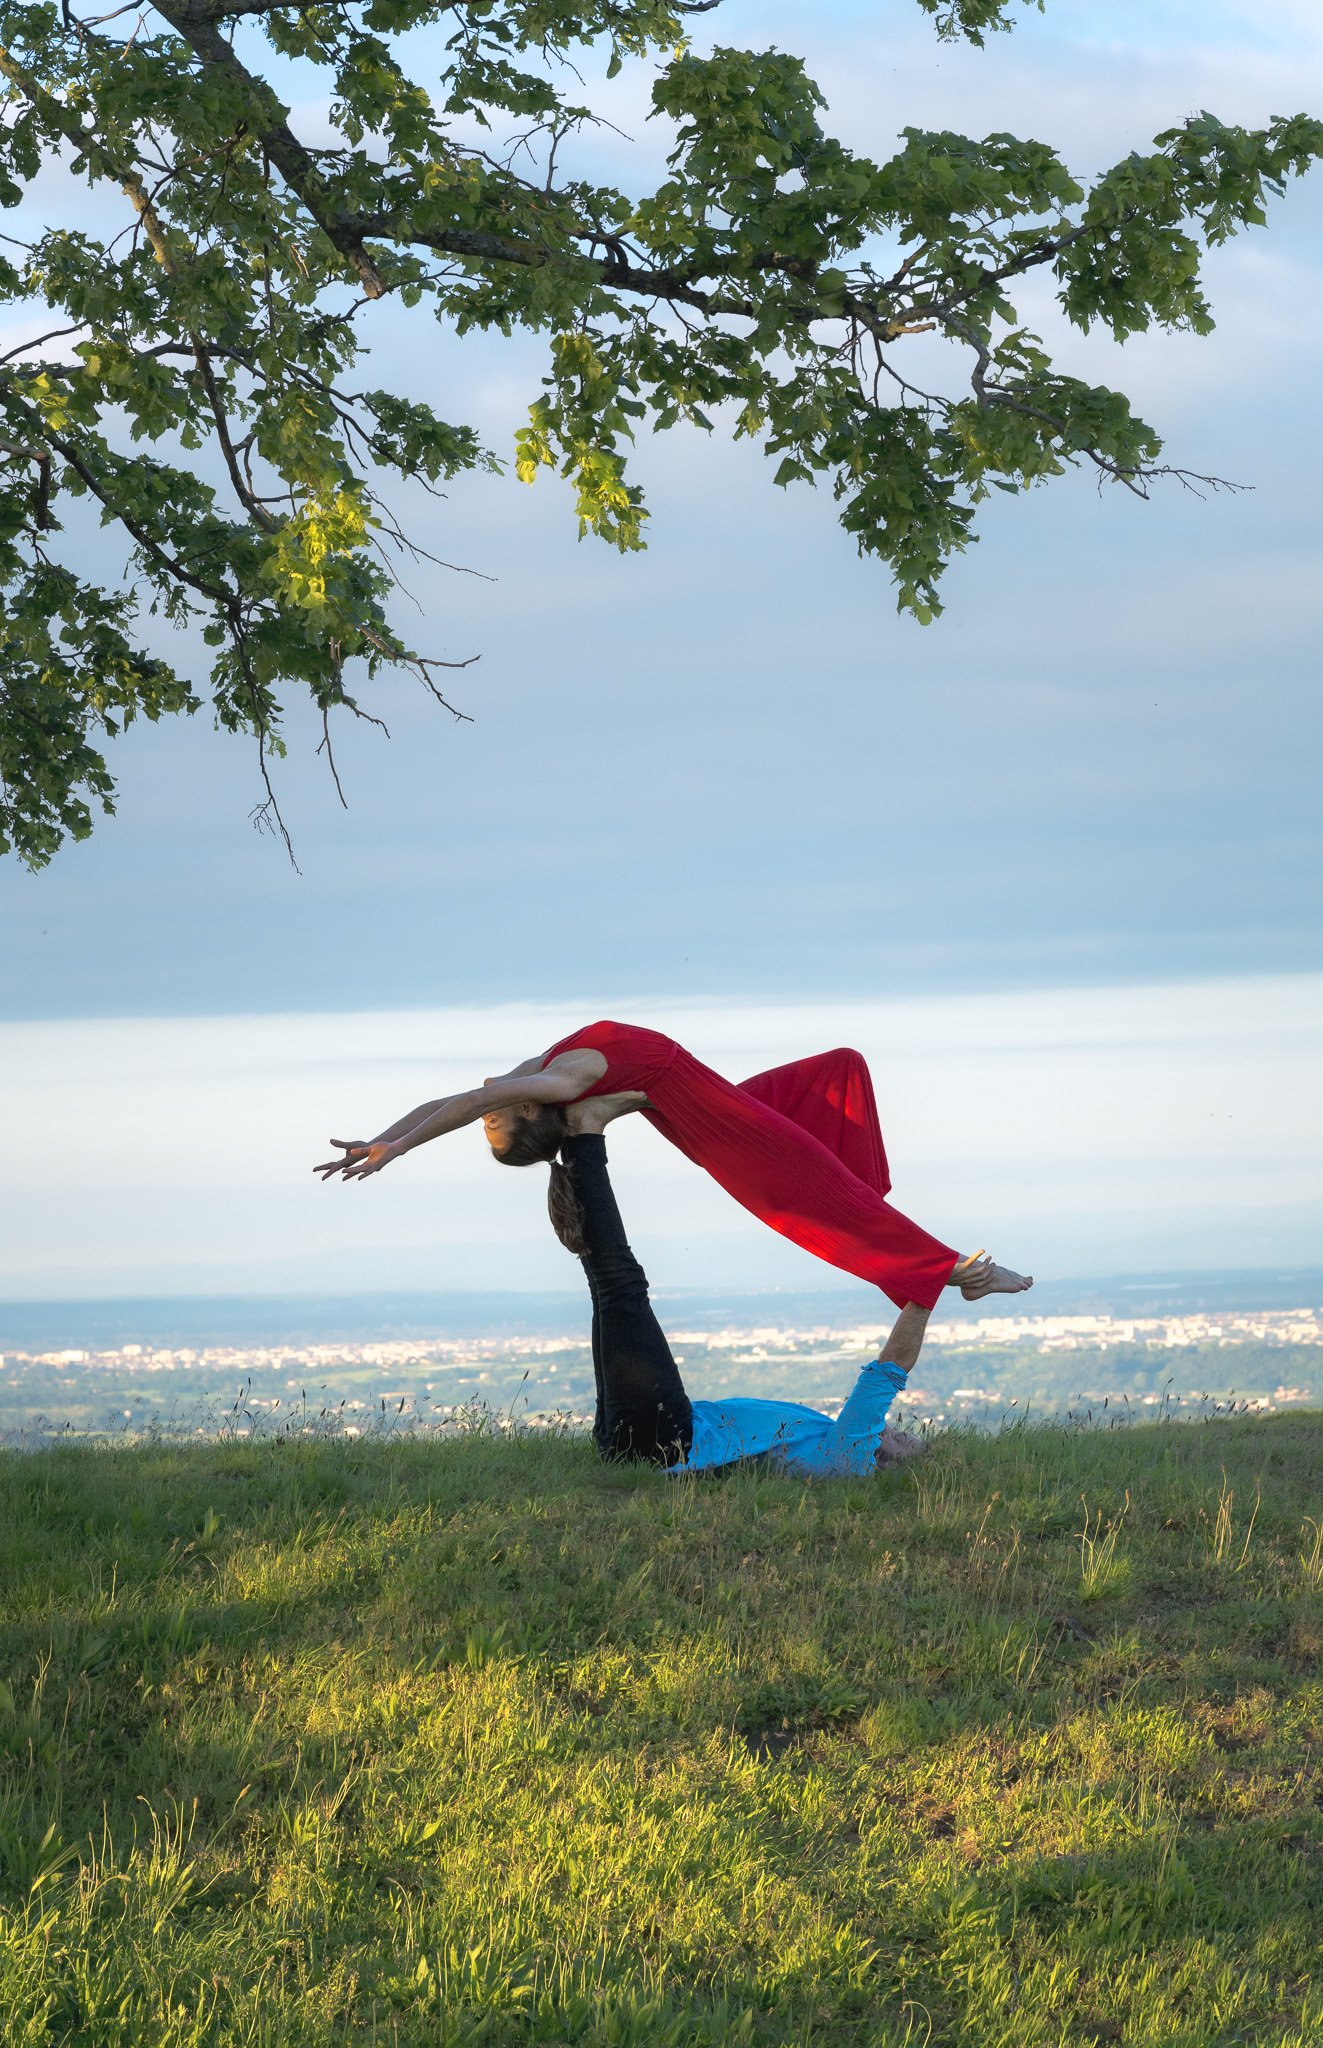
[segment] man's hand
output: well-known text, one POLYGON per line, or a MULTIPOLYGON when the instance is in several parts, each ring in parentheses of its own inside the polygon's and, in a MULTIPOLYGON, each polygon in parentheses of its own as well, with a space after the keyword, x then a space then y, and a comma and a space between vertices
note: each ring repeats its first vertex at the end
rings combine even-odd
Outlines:
POLYGON ((345 1152, 343 1158, 320 1163, 312 1169, 325 1180, 339 1174, 346 1180, 363 1178, 375 1173, 400 1154, 401 1149, 397 1141, 388 1140, 368 1141, 344 1141, 331 1138, 330 1143, 345 1152))

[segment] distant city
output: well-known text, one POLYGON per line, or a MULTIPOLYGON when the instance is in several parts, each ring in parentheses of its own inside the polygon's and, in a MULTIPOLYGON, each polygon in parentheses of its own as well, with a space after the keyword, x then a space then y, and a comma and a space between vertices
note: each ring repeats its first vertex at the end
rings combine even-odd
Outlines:
MULTIPOLYGON (((89 1343, 37 1349, 9 1343, 0 1357, 0 1442, 29 1442, 63 1434, 136 1434, 147 1428, 186 1433, 312 1428, 356 1434, 393 1428, 445 1427, 474 1414, 582 1424, 592 1415, 594 1377, 581 1305, 573 1318, 521 1307, 519 1328, 329 1340, 89 1343)), ((986 1426, 1022 1413, 1144 1417, 1228 1407, 1264 1412, 1323 1401, 1323 1305, 1132 1314, 1103 1310, 1028 1315, 1006 1303, 990 1313, 936 1319, 903 1404, 908 1421, 986 1426)), ((879 1326, 823 1312, 836 1304, 800 1297, 788 1305, 769 1295, 757 1303, 767 1320, 735 1319, 711 1304, 686 1319, 672 1310, 665 1317, 674 1351, 695 1398, 761 1392, 835 1409, 862 1363, 878 1351, 879 1326)))

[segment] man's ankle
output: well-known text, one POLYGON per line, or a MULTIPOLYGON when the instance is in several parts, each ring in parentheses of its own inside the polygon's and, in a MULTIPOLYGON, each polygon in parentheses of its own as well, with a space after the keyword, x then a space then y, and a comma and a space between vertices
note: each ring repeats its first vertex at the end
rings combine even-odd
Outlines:
POLYGON ((599 1157, 605 1159, 605 1136, 601 1131, 569 1133, 561 1142, 561 1157, 567 1166, 575 1159, 599 1157))

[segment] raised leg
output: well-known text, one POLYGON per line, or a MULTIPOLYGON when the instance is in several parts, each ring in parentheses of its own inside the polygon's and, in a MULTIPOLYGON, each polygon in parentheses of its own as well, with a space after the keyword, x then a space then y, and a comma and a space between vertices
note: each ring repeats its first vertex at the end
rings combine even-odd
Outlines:
POLYGON ((753 1078, 748 1086, 730 1083, 678 1047, 643 1115, 748 1210, 810 1254, 879 1287, 900 1308, 911 1301, 932 1308, 948 1281, 959 1254, 894 1208, 880 1190, 887 1178, 863 1063, 846 1051, 753 1078), (830 1077, 832 1065, 856 1086, 833 1099, 830 1077))
POLYGON ((784 1116, 824 1144, 860 1180, 884 1197, 889 1191, 891 1182, 870 1073, 863 1056, 850 1048, 840 1048, 761 1072, 740 1083, 740 1089, 784 1116))
MULTIPOLYGON (((859 1179, 885 1197, 891 1184, 870 1072, 862 1055, 852 1049, 839 1048, 760 1073, 739 1084, 741 1090, 773 1109, 819 1140, 859 1179)), ((1033 1285, 1032 1279, 993 1262, 984 1252, 956 1262, 945 1285, 959 1287, 966 1300, 978 1300, 989 1294, 1023 1292, 1033 1285)))
POLYGON ((593 1434, 601 1455, 608 1459, 634 1458, 669 1466, 686 1456, 692 1437, 692 1410, 668 1342, 651 1307, 645 1273, 629 1247, 608 1174, 605 1139, 597 1133, 566 1138, 561 1153, 582 1209, 587 1250, 582 1260, 593 1300, 593 1353, 598 1398, 593 1434))

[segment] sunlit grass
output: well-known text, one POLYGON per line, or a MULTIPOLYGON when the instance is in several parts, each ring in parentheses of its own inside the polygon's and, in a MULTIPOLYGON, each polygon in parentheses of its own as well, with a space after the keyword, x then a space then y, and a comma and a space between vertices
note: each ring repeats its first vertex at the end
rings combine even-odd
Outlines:
POLYGON ((560 1435, 65 1449, 0 1458, 0 2039, 12 2044, 579 2043, 739 2043, 1024 2048, 1121 2041, 1133 2048, 1323 2042, 1323 1570, 1323 1417, 1291 1416, 1099 1433, 1028 1428, 941 1440, 922 1463, 878 1479, 807 1486, 759 1469, 692 1482, 598 1464, 584 1442, 560 1435))

